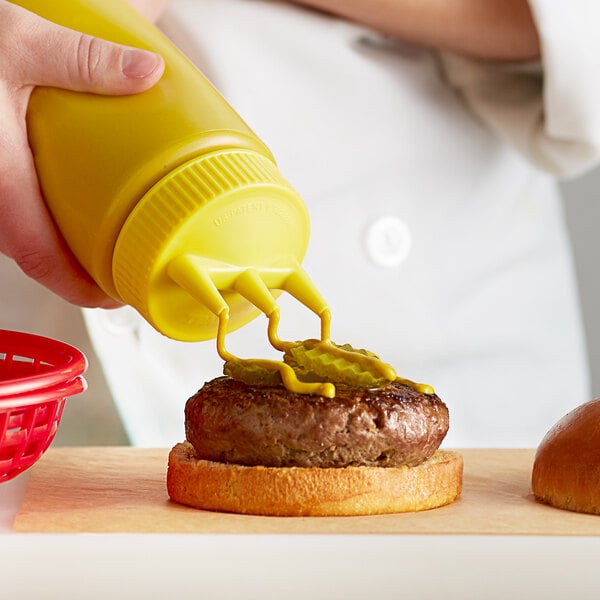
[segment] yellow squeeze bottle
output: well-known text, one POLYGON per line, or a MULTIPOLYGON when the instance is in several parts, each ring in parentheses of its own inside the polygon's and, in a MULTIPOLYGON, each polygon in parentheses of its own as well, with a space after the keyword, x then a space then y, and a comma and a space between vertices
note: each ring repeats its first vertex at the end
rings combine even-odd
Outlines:
POLYGON ((163 35, 124 0, 18 0, 13 2, 63 26, 119 43, 155 51, 164 57, 167 70, 158 85, 139 95, 113 97, 74 92, 53 88, 37 88, 32 94, 27 116, 29 137, 45 200, 62 234, 78 260, 106 293, 136 308, 157 330, 174 339, 193 341, 214 338, 225 311, 229 331, 242 326, 262 311, 270 314, 276 306, 272 296, 285 289, 321 316, 328 312, 327 305, 299 265, 308 245, 309 221, 304 203, 278 171, 271 153, 201 73, 163 35))

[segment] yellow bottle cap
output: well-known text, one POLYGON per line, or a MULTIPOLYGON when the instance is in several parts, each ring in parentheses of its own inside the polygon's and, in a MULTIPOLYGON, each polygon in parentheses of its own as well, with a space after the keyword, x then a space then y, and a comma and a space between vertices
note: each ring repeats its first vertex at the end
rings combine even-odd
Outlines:
MULTIPOLYGON (((196 341, 214 338, 217 332, 218 320, 213 310, 191 295, 169 275, 169 265, 183 256, 193 256, 211 263, 216 261, 237 267, 278 268, 293 267, 301 262, 308 244, 309 220, 306 208, 300 197, 283 177, 270 159, 255 151, 226 149, 201 156, 181 166, 155 184, 138 203, 126 221, 119 235, 114 251, 112 271, 115 286, 122 300, 134 307, 158 330, 169 337, 180 340, 196 341)), ((230 309, 230 330, 241 327, 259 314, 258 309, 235 291, 223 291, 223 297, 230 309)))

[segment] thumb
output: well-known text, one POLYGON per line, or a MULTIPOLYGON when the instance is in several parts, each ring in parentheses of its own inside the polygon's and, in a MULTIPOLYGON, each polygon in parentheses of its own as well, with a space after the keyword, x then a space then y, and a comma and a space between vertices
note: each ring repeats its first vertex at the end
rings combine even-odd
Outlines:
POLYGON ((160 78, 164 71, 164 61, 158 54, 135 48, 114 43, 60 26, 25 10, 26 19, 30 20, 27 39, 18 51, 21 57, 20 78, 25 85, 37 85, 57 87, 78 91, 112 95, 121 95, 141 92, 153 86, 160 78))

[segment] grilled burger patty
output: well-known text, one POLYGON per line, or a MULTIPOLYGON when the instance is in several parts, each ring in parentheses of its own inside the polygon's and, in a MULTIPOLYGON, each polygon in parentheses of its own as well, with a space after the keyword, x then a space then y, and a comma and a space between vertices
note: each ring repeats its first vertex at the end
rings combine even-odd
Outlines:
POLYGON ((351 389, 338 386, 334 399, 292 393, 282 387, 250 386, 228 377, 220 377, 207 383, 187 402, 185 412, 186 437, 195 449, 197 458, 218 462, 279 467, 342 467, 353 465, 392 467, 405 465, 416 466, 431 456, 440 445, 449 427, 448 408, 436 395, 423 394, 397 381, 378 389, 351 389))

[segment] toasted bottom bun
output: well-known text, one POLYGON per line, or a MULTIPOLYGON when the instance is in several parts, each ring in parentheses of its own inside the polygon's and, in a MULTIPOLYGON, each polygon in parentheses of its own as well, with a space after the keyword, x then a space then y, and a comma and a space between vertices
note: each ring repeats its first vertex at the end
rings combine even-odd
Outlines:
POLYGON ((460 495, 462 488, 463 460, 460 454, 452 451, 439 450, 427 461, 415 467, 360 467, 324 468, 242 466, 197 459, 192 445, 186 442, 175 445, 170 453, 167 477, 167 487, 170 498, 177 502, 197 508, 214 511, 275 516, 336 516, 382 514, 427 510, 451 503, 460 495))
POLYGON ((600 514, 600 398, 579 406, 560 419, 548 432, 537 449, 532 472, 532 490, 537 499, 559 508, 578 512, 600 514))

